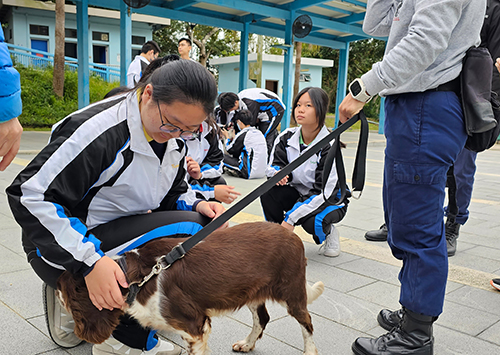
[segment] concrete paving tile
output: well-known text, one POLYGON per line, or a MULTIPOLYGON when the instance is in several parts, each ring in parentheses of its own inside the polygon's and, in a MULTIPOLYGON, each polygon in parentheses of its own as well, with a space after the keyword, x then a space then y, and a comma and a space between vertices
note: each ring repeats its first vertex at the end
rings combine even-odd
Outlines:
POLYGON ((443 312, 436 323, 454 330, 474 336, 476 336, 500 320, 500 316, 487 312, 482 311, 453 302, 445 298, 443 312))
MULTIPOLYGON (((479 245, 478 245, 464 251, 465 253, 474 255, 483 258, 491 259, 493 260, 500 261, 500 249, 498 248, 487 247, 479 245)), ((461 252, 461 247, 460 249, 458 252, 461 252)))
POLYGON ((31 269, 0 275, 0 300, 10 308, 24 318, 29 318, 43 314, 42 295, 42 282, 31 269))
MULTIPOLYGON (((338 257, 326 257, 323 255, 318 254, 319 246, 313 243, 304 242, 305 254, 308 259, 308 265, 314 265, 311 263, 318 263, 313 267, 331 266, 335 266, 355 260, 360 259, 360 257, 358 256, 343 252, 342 251, 338 257)), ((341 248, 342 246, 342 239, 341 241, 341 248)))
POLYGON ((363 299, 369 302, 379 305, 381 309, 383 308, 387 308, 391 310, 396 310, 402 307, 399 302, 400 287, 382 281, 378 281, 346 293, 358 298, 363 299))
POLYGON ((316 266, 307 268, 307 280, 321 280, 325 285, 325 287, 342 292, 347 292, 369 284, 374 282, 376 280, 361 275, 340 269, 336 267, 324 266, 316 266))
MULTIPOLYGON (((266 302, 266 308, 270 317, 270 322, 273 322, 284 317, 288 315, 287 309, 278 303, 276 302, 266 302)), ((230 318, 244 324, 249 327, 253 326, 253 321, 251 312, 247 307, 243 307, 243 308, 231 314, 226 315, 230 318)))
POLYGON ((460 266, 477 270, 491 273, 500 268, 500 261, 494 260, 464 252, 463 253, 457 252, 453 257, 449 259, 449 263, 451 264, 460 266))
POLYGON ((490 305, 498 304, 500 301, 500 293, 492 288, 491 287, 491 291, 482 290, 468 286, 464 286, 446 295, 446 300, 456 303, 482 311, 494 314, 500 317, 500 309, 497 307, 493 307, 490 305))
POLYGON ((450 281, 448 281, 446 287, 446 294, 450 293, 462 287, 466 287, 464 285, 456 282, 450 281))
POLYGON ((434 353, 441 355, 448 355, 465 354, 470 355, 489 354, 500 354, 500 347, 484 340, 476 338, 466 334, 435 324, 433 328, 435 340, 434 353))
MULTIPOLYGON (((4 214, 0 213, 0 226, 3 228, 1 229, 5 228, 10 229, 15 228, 19 226, 15 220, 11 217, 4 214)), ((19 237, 20 239, 20 234, 19 237)))
POLYGON ((0 318, 3 322, 0 322, 0 354, 5 355, 34 354, 42 353, 57 348, 57 346, 43 334, 21 317, 4 304, 0 302, 0 318))
POLYGON ((372 278, 390 283, 399 286, 400 284, 398 278, 398 276, 400 269, 399 267, 390 265, 372 260, 366 259, 355 260, 355 261, 343 264, 338 266, 339 268, 372 278))
POLYGON ((0 246, 0 275, 1 275, 18 271, 25 270, 29 269, 30 267, 26 260, 26 258, 15 252, 1 245, 0 246))
POLYGON ((380 306, 352 296, 334 290, 326 289, 323 295, 316 300, 313 304, 308 307, 310 312, 349 327, 363 332, 373 328, 377 325, 376 316, 380 310, 380 306))
POLYGON ((26 261, 25 264, 28 265, 26 259, 26 255, 24 251, 22 246, 21 233, 21 227, 17 226, 13 228, 2 228, 2 233, 0 233, 0 245, 1 245, 22 257, 26 261))
POLYGON ((499 321, 478 335, 478 338, 483 339, 490 342, 495 343, 495 344, 500 346, 500 321, 499 321))

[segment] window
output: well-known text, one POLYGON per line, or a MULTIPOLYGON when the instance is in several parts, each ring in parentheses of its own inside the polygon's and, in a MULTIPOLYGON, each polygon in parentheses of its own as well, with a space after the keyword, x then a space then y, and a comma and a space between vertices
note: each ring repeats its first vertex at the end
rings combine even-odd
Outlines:
POLYGON ((108 33, 93 31, 92 34, 92 39, 96 41, 103 41, 108 42, 109 40, 109 33, 108 33))
POLYGON ((134 57, 141 54, 141 50, 139 49, 132 49, 132 59, 136 58, 134 57))
POLYGON ((49 34, 49 28, 48 26, 38 25, 34 25, 30 24, 30 34, 35 35, 39 35, 48 36, 49 34))
POLYGON ((77 36, 77 31, 76 29, 72 29, 66 28, 65 31, 65 37, 68 38, 75 38, 76 40, 77 36))
POLYGON ((306 74, 302 73, 301 72, 299 81, 306 82, 310 82, 311 80, 311 74, 306 74))
POLYGON ((65 55, 66 57, 77 58, 77 43, 66 42, 65 45, 65 55))
POLYGON ((132 44, 135 45, 140 45, 142 46, 146 41, 146 37, 140 36, 132 36, 132 44))

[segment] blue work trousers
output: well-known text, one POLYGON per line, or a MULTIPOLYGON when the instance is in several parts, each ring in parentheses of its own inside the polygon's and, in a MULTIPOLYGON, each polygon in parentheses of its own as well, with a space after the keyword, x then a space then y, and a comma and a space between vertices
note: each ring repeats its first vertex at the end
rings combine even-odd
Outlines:
POLYGON ((466 135, 461 106, 457 94, 446 91, 429 91, 421 93, 411 93, 388 96, 385 102, 386 119, 384 125, 387 143, 385 154, 383 196, 385 218, 388 228, 388 241, 394 256, 404 262, 399 275, 401 285, 400 300, 401 305, 414 312, 431 316, 438 316, 442 311, 448 271, 448 261, 443 221, 444 213, 443 205, 445 196, 446 176, 448 169, 454 162, 465 143, 466 135))

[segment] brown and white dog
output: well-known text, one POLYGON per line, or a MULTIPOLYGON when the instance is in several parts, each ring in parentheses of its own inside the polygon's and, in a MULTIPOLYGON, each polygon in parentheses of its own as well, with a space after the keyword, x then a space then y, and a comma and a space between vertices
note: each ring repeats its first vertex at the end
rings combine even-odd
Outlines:
MULTIPOLYGON (((188 354, 199 355, 209 354, 207 342, 211 327, 210 317, 237 310, 246 305, 252 311, 254 324, 251 333, 244 339, 233 344, 233 351, 248 352, 254 349, 256 341, 261 337, 269 318, 265 305, 266 300, 276 301, 287 307, 288 313, 298 321, 301 327, 304 340, 304 355, 314 355, 319 354, 312 338, 313 328, 307 306, 322 294, 325 285, 319 281, 311 287, 306 281, 306 261, 303 244, 298 236, 277 224, 262 222, 242 224, 214 232, 193 248, 180 260, 144 284, 131 305, 121 309, 99 311, 90 301, 84 279, 66 272, 57 280, 63 304, 73 316, 75 323, 75 333, 78 337, 91 343, 100 343, 109 338, 119 322, 119 318, 124 312, 136 318, 142 326, 160 330, 172 331, 180 334, 187 344, 188 354)), ((124 254, 128 268, 126 277, 129 283, 138 282, 148 275, 160 256, 167 254, 172 248, 185 239, 173 238, 163 238, 152 241, 137 249, 124 254)))

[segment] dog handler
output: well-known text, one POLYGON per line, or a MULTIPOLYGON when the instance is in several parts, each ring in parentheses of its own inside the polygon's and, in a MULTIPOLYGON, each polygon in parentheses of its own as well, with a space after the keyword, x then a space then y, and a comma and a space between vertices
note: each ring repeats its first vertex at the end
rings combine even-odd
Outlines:
MULTIPOLYGON (((50 142, 18 176, 6 191, 13 214, 22 228, 23 247, 34 270, 46 284, 44 291, 45 307, 50 336, 59 346, 72 347, 81 343, 71 331, 71 320, 54 296, 57 278, 64 270, 84 276, 92 303, 99 309, 122 308, 124 301, 119 286, 128 287, 125 276, 120 268, 110 257, 121 254, 156 238, 168 236, 189 236, 201 229, 208 221, 224 212, 220 203, 199 200, 185 180, 186 172, 185 164, 186 140, 197 138, 199 127, 207 116, 213 112, 217 91, 213 76, 198 63, 191 61, 173 61, 154 71, 149 79, 134 90, 91 105, 70 115, 53 127, 50 142), (151 142, 157 142, 153 151, 151 142)), ((159 340, 152 329, 144 329, 132 318, 125 316, 111 338, 93 347, 93 354, 178 355, 182 351, 178 346, 159 340)))
POLYGON ((372 69, 351 83, 349 93, 339 107, 340 121, 344 122, 360 111, 372 95, 380 94, 386 96, 385 105, 386 118, 384 129, 387 141, 384 166, 383 201, 388 234, 388 241, 394 256, 404 262, 399 275, 401 286, 399 301, 403 308, 396 312, 382 311, 378 318, 380 324, 394 321, 396 325, 389 333, 376 338, 358 338, 351 348, 357 355, 433 354, 433 323, 442 312, 448 271, 448 261, 443 214, 446 174, 463 147, 467 137, 461 103, 458 96, 459 84, 458 77, 462 69, 462 61, 468 48, 480 44, 480 32, 486 7, 486 0, 368 0, 363 30, 373 36, 389 36, 383 61, 374 64, 372 69))

